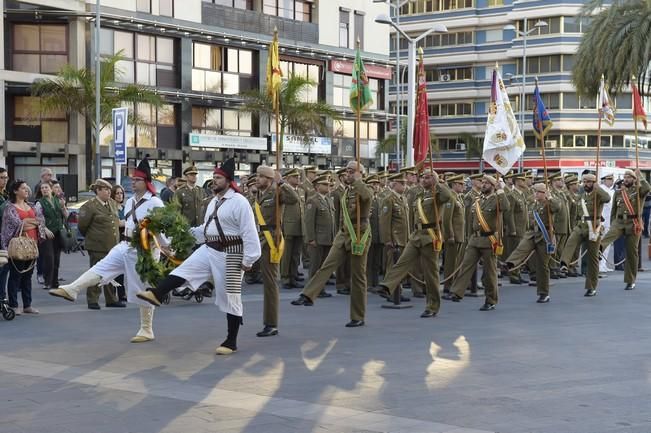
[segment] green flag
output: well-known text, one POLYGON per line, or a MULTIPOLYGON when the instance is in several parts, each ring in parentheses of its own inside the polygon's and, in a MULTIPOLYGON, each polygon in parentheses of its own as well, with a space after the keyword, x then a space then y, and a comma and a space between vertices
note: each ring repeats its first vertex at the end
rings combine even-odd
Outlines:
POLYGON ((366 74, 364 65, 361 56, 359 48, 356 51, 356 55, 352 73, 352 84, 350 90, 350 105, 353 110, 360 112, 369 106, 373 101, 370 90, 368 78, 366 74))

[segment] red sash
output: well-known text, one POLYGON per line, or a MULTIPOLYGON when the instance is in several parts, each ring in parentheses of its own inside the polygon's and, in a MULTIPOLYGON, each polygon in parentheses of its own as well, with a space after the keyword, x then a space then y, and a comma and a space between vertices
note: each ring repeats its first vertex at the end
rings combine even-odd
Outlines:
POLYGON ((639 218, 638 212, 635 211, 628 195, 627 191, 622 190, 621 192, 624 203, 626 207, 627 211, 630 215, 635 215, 633 220, 634 230, 634 235, 640 235, 642 232, 642 227, 639 218))

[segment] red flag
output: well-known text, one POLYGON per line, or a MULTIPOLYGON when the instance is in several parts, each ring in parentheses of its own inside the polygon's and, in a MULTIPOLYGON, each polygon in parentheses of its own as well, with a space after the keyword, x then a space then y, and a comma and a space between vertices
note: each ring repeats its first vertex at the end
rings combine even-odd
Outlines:
POLYGON ((644 124, 645 130, 647 127, 647 119, 646 115, 641 99, 639 92, 635 84, 631 83, 632 88, 633 100, 633 116, 635 122, 639 120, 644 124))
POLYGON ((429 117, 428 110, 426 82, 424 66, 422 54, 422 48, 419 48, 419 55, 418 78, 418 84, 416 110, 413 139, 414 155, 414 161, 417 165, 426 159, 430 143, 429 117))

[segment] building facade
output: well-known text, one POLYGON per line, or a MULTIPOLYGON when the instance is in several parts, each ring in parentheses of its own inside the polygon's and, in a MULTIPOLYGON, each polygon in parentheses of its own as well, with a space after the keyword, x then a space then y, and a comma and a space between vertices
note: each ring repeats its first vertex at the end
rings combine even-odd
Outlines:
MULTIPOLYGON (((415 37, 427 30, 435 23, 447 25, 448 33, 428 35, 420 44, 424 50, 431 131, 438 137, 440 157, 437 166, 446 170, 479 170, 480 159, 475 147, 483 142, 489 100, 492 72, 497 62, 508 91, 514 112, 521 118, 520 99, 523 80, 523 38, 506 26, 514 26, 519 33, 527 32, 526 53, 524 135, 527 148, 524 159, 525 168, 542 169, 541 143, 534 138, 532 123, 532 98, 536 76, 545 103, 554 124, 544 143, 549 167, 563 169, 595 166, 598 123, 595 97, 578 97, 571 81, 571 71, 582 34, 591 22, 578 16, 583 1, 551 0, 516 1, 508 0, 416 0, 407 2, 400 10, 400 27, 415 37), (468 143, 473 137, 475 144, 474 150, 468 143)), ((601 166, 628 167, 635 165, 634 129, 630 91, 615 96, 616 121, 613 127, 603 123, 601 141, 601 166)), ((649 137, 642 131, 639 137, 641 167, 650 169, 649 137)), ((390 88, 390 111, 396 113, 396 82, 390 88)), ((404 38, 399 41, 401 59, 407 58, 407 44, 404 38)), ((394 59, 397 53, 396 33, 392 32, 391 54, 394 59)), ((402 84, 403 102, 407 87, 402 84)), ((406 114, 406 104, 401 111, 406 114)))
MULTIPOLYGON (((262 163, 275 161, 269 119, 241 114, 242 92, 265 87, 267 51, 275 27, 279 32, 281 64, 284 78, 294 73, 309 78, 317 85, 303 97, 308 101, 324 100, 337 110, 339 118, 329 124, 331 133, 305 143, 290 135, 285 137, 284 166, 315 164, 325 168, 340 165, 354 153, 353 115, 347 105, 355 43, 359 39, 376 103, 363 115, 361 135, 362 158, 373 164, 377 142, 383 138, 387 116, 388 82, 390 78, 388 29, 374 22, 375 15, 388 12, 388 6, 364 0, 101 0, 100 57, 121 53, 122 58, 116 69, 117 83, 137 83, 156 91, 165 102, 159 107, 142 104, 128 105, 141 121, 128 129, 128 166, 134 166, 136 160, 148 154, 157 175, 181 175, 182 168, 194 162, 200 169, 200 180, 210 177, 214 163, 235 155, 240 173, 247 173, 262 163)), ((95 0, 4 0, 2 71, 0 75, 5 123, 0 130, 3 146, 2 156, 12 178, 36 179, 41 166, 51 167, 57 174, 74 174, 79 188, 86 188, 95 174, 91 131, 83 116, 60 113, 42 117, 33 115, 38 99, 31 95, 31 83, 42 78, 51 78, 66 64, 94 69, 95 49, 95 0)), ((104 178, 116 176, 112 155, 112 125, 107 125, 100 134, 101 174, 104 178)))

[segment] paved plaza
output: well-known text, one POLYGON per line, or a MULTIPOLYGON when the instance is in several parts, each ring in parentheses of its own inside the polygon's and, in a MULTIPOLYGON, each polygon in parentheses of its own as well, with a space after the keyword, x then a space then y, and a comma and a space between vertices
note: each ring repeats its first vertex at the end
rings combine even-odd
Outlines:
MULTIPOLYGON (((175 298, 170 305, 157 310, 154 320, 155 342, 137 345, 127 342, 139 327, 137 308, 86 310, 84 298, 74 305, 48 296, 38 285, 34 285, 35 306, 43 313, 37 317, 19 317, 11 322, 0 321, 0 433, 318 433, 387 432, 414 433, 651 433, 651 272, 640 273, 637 290, 625 293, 622 273, 616 272, 601 280, 597 298, 583 298, 583 279, 556 280, 551 292, 551 304, 535 304, 535 288, 505 284, 496 311, 478 312, 483 299, 467 298, 460 303, 445 302, 437 319, 421 319, 422 299, 414 300, 415 308, 398 311, 379 308, 383 299, 369 294, 366 327, 353 329, 343 327, 348 320, 348 296, 319 300, 314 307, 295 307, 288 304, 298 290, 281 292, 280 336, 260 339, 254 334, 261 329, 262 287, 245 287, 245 323, 240 332, 239 351, 231 357, 216 357, 213 351, 226 335, 226 318, 208 299, 202 304, 175 298)), ((63 257, 62 276, 69 281, 85 269, 87 258, 77 254, 63 257)))

